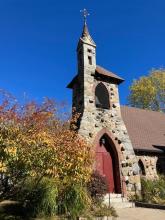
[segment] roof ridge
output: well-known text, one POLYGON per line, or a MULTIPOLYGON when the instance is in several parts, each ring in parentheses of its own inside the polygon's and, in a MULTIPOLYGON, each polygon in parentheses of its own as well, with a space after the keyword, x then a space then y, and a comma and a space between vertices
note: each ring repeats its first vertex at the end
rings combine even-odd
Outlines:
POLYGON ((163 112, 156 111, 149 109, 144 109, 136 107, 124 105, 120 105, 122 109, 123 108, 130 108, 142 111, 151 112, 156 113, 160 113, 164 115, 165 117, 165 113, 163 112))

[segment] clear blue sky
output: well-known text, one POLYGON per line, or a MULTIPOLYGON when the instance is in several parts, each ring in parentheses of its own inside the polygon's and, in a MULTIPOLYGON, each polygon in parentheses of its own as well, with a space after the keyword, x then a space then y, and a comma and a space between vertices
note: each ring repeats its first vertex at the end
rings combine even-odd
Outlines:
POLYGON ((88 20, 88 25, 90 33, 97 45, 97 63, 119 75, 126 80, 120 87, 120 95, 121 103, 125 105, 129 89, 128 89, 133 79, 145 74, 152 68, 157 68, 165 66, 165 0, 64 0, 0 0, 0 88, 4 88, 12 93, 19 99, 23 98, 24 91, 29 98, 39 101, 46 96, 60 100, 65 100, 71 103, 71 91, 66 89, 66 85, 76 73, 76 47, 82 28, 82 18, 80 14, 80 9, 87 8, 90 13, 88 20))

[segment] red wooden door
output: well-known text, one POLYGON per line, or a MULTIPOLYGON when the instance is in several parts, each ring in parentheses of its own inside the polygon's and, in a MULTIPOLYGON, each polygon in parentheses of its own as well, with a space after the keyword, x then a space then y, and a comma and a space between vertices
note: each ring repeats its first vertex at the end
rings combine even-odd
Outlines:
POLYGON ((107 180, 109 191, 110 193, 115 192, 114 175, 113 170, 113 163, 112 156, 106 149, 102 144, 102 146, 98 145, 97 147, 96 156, 96 168, 99 173, 103 176, 105 176, 107 180))
POLYGON ((105 153, 103 153, 103 170, 104 174, 106 177, 108 183, 109 191, 109 192, 113 192, 115 191, 114 186, 114 180, 113 171, 113 167, 112 158, 109 152, 105 153))

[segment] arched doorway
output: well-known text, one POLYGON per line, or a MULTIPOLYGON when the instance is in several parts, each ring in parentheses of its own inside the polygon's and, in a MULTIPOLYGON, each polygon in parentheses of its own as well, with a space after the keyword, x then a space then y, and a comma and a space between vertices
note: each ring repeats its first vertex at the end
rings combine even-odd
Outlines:
POLYGON ((99 140, 96 147, 96 168, 99 173, 103 176, 105 176, 108 184, 109 192, 112 193, 121 193, 120 173, 119 165, 119 161, 117 152, 114 144, 110 137, 106 134, 104 134, 99 140))

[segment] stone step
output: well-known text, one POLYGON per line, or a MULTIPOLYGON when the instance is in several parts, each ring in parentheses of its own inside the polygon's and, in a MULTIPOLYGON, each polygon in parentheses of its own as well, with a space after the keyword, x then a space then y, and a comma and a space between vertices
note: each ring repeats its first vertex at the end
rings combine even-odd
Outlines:
POLYGON ((107 201, 107 203, 104 203, 108 206, 110 206, 116 208, 130 208, 135 207, 135 204, 131 202, 127 202, 129 201, 125 202, 111 202, 110 205, 107 201))
POLYGON ((103 200, 106 202, 110 202, 108 201, 116 203, 119 202, 127 202, 129 201, 125 198, 107 198, 103 200))
POLYGON ((126 201, 128 202, 124 202, 118 203, 120 202, 114 203, 112 203, 109 205, 115 208, 131 208, 135 207, 135 204, 131 202, 130 202, 126 201))
POLYGON ((111 198, 121 198, 122 196, 122 194, 118 194, 112 193, 109 194, 108 192, 104 197, 106 199, 110 197, 111 198))
POLYGON ((109 205, 114 207, 115 208, 130 208, 135 206, 134 203, 128 201, 128 199, 121 196, 123 195, 120 194, 106 194, 104 198, 104 205, 105 203, 108 207, 109 205))

